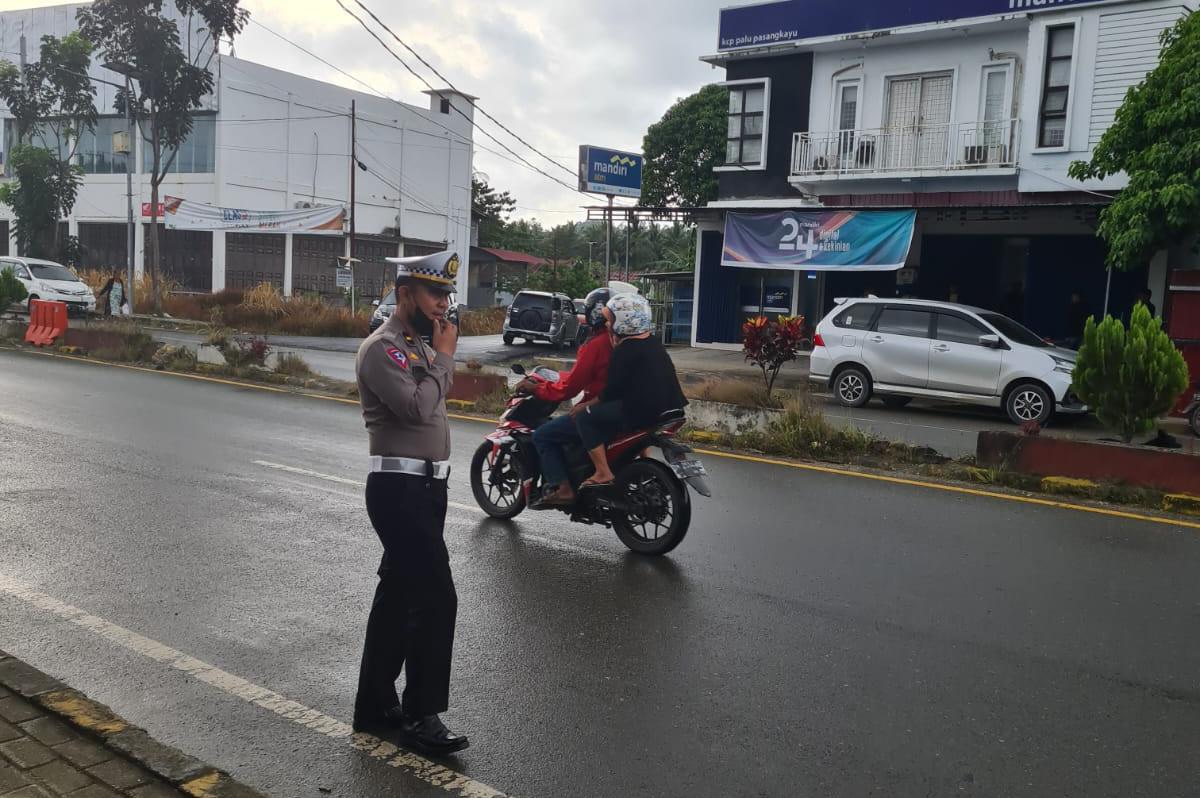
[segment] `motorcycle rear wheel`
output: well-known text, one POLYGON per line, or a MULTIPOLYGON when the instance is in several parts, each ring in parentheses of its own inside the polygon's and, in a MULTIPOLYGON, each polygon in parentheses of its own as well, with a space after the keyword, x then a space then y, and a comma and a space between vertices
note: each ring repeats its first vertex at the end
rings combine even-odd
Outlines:
POLYGON ((687 489, 667 466, 656 460, 639 458, 618 472, 616 483, 612 489, 616 497, 630 507, 629 513, 615 513, 613 519, 614 528, 621 542, 634 552, 645 555, 658 556, 664 555, 675 549, 683 540, 689 528, 691 512, 690 498, 687 489))
POLYGON ((497 455, 496 463, 491 461, 493 445, 490 441, 485 441, 477 449, 472 459, 470 469, 470 481, 473 494, 477 502, 487 515, 496 519, 507 520, 517 517, 526 507, 526 498, 523 491, 520 470, 511 452, 502 448, 497 455), (492 481, 493 470, 498 466, 502 469, 495 482, 492 481))

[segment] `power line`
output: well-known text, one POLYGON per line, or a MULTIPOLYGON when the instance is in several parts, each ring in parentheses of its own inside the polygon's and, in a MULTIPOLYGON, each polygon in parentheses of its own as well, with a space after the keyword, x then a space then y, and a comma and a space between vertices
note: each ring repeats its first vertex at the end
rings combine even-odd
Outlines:
MULTIPOLYGON (((352 0, 382 28, 449 87, 460 94, 466 95, 457 89, 451 81, 443 75, 431 64, 405 42, 369 8, 360 0, 352 0)), ((518 141, 554 165, 567 172, 572 177, 576 176, 575 171, 546 154, 531 144, 501 122, 468 97, 468 101, 473 107, 487 118, 518 141)))
MULTIPOLYGON (((460 109, 451 104, 451 108, 470 122, 474 128, 507 151, 527 166, 540 174, 572 191, 581 193, 577 187, 570 185, 548 173, 531 163, 506 144, 498 139, 480 126, 460 109)), ((355 14, 339 0, 335 0, 339 7, 360 24, 383 48, 433 92, 438 93, 436 89, 422 76, 416 72, 367 25, 364 20, 355 14)))

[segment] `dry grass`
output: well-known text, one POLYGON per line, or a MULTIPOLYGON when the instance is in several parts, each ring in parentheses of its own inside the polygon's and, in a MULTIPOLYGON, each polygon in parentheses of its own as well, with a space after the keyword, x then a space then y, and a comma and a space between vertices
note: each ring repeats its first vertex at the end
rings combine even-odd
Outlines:
POLYGON ((497 335, 502 333, 506 310, 503 306, 494 308, 474 309, 464 309, 460 311, 459 318, 460 334, 464 336, 497 335))
POLYGON ((311 378, 317 376, 302 356, 292 353, 277 353, 275 369, 275 373, 297 378, 311 378))
MULTIPOLYGON (((134 306, 137 313, 144 313, 151 311, 153 307, 153 290, 151 276, 147 273, 143 273, 140 277, 135 278, 133 289, 134 306)), ((111 267, 106 268, 82 270, 78 272, 79 277, 91 288, 94 293, 98 293, 111 277, 118 275, 124 277, 126 273, 125 267, 111 267)), ((177 290, 178 284, 171 280, 164 278, 160 280, 159 294, 165 307, 172 291, 177 290)))
POLYGON ((262 284, 249 291, 227 290, 213 294, 171 295, 163 307, 165 311, 176 318, 197 320, 249 332, 334 337, 364 337, 368 334, 369 315, 363 313, 353 314, 348 308, 329 305, 312 296, 283 297, 273 285, 262 284))
POLYGON ((769 397, 762 383, 736 380, 709 380, 696 385, 684 386, 685 395, 691 399, 724 403, 746 407, 776 409, 782 408, 785 404, 778 393, 769 397))

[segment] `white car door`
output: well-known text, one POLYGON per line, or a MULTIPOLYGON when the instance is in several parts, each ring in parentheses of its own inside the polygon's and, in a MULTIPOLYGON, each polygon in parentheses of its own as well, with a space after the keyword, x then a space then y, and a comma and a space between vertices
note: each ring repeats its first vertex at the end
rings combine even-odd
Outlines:
POLYGON ((886 306, 879 314, 872 331, 868 331, 863 338, 863 361, 869 370, 875 383, 906 387, 925 388, 929 381, 930 348, 931 342, 932 312, 918 307, 886 306))
POLYGON ((930 353, 930 369, 929 388, 985 396, 998 395, 1000 377, 1005 351, 986 347, 979 343, 980 336, 995 333, 966 316, 938 312, 935 338, 930 353))

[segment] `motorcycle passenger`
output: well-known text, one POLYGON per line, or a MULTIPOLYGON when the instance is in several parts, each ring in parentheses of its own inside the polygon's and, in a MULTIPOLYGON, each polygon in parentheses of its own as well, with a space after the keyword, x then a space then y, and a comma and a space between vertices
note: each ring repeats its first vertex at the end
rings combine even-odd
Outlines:
POLYGON ((579 434, 596 471, 581 487, 611 486, 615 478, 607 462, 606 444, 622 433, 656 426, 666 413, 684 408, 688 404, 680 387, 673 363, 661 341, 652 335, 651 308, 645 297, 634 294, 618 294, 607 303, 605 311, 614 345, 606 385, 597 402, 575 416, 579 434))
POLYGON ((538 399, 557 402, 572 399, 582 391, 582 400, 573 407, 569 413, 553 419, 535 430, 533 441, 538 452, 543 480, 543 503, 555 504, 573 499, 565 455, 566 446, 581 441, 573 418, 596 402, 605 385, 613 346, 606 330, 607 321, 603 311, 612 293, 609 288, 601 287, 587 294, 582 321, 592 329, 587 342, 579 349, 575 366, 554 383, 525 380, 516 388, 531 393, 538 399))

